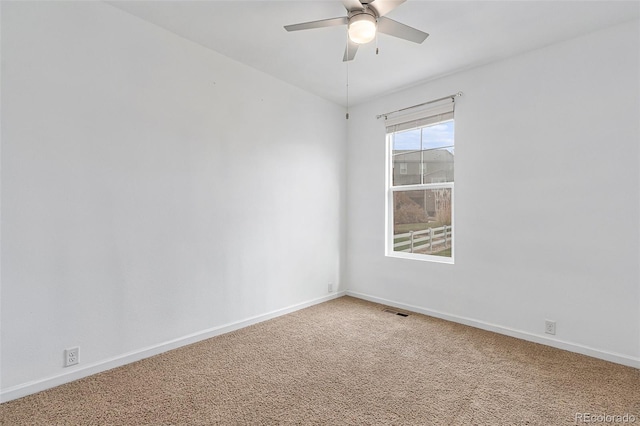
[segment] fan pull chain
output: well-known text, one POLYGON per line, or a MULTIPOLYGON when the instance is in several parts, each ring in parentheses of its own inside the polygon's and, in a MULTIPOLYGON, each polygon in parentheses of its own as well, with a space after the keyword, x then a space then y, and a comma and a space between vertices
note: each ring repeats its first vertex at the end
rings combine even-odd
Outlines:
MULTIPOLYGON (((346 64, 346 114, 345 116, 347 121, 349 118, 349 62, 347 59, 346 64)), ((347 35, 347 58, 349 58, 349 47, 348 32, 347 35)))
POLYGON ((380 54, 379 53, 378 41, 379 39, 377 30, 375 35, 376 47, 376 55, 380 54))
POLYGON ((346 64, 347 70, 347 74, 346 93, 346 118, 348 121, 349 117, 349 61, 347 61, 347 66, 346 64))

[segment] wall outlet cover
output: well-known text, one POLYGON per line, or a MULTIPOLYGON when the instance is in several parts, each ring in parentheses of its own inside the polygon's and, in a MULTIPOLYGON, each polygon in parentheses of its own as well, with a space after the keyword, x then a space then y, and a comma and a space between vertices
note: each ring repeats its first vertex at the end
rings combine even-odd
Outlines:
POLYGON ((64 354, 64 366, 67 367, 78 364, 79 362, 79 347, 75 347, 73 348, 65 349, 64 354))
POLYGON ((545 333, 553 335, 557 334, 556 333, 556 322, 552 320, 545 320, 545 333))

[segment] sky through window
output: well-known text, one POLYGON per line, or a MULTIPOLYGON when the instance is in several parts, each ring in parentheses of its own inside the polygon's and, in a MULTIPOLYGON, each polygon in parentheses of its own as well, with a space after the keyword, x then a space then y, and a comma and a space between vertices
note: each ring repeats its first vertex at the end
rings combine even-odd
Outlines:
POLYGON ((393 148, 394 151, 405 150, 424 150, 451 147, 449 150, 453 153, 454 137, 454 120, 449 120, 419 129, 414 129, 402 132, 394 133, 393 148))

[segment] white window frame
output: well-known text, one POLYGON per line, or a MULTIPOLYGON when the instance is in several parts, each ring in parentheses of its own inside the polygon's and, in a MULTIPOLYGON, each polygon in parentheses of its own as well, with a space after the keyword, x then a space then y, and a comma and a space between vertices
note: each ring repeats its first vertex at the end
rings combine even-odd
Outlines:
MULTIPOLYGON (((424 261, 448 264, 455 264, 455 233, 456 229, 455 222, 455 195, 454 182, 428 183, 393 186, 393 132, 386 131, 386 137, 385 176, 386 192, 385 221, 386 225, 385 234, 385 256, 389 257, 424 261), (451 257, 394 251, 394 193, 419 190, 446 189, 451 190, 451 257)), ((413 113, 407 121, 431 118, 439 114, 444 108, 441 106, 421 112, 413 113)), ((423 125, 416 125, 416 128, 425 127, 448 121, 453 120, 455 129, 455 118, 449 118, 423 125)), ((445 105, 444 109, 450 108, 453 113, 453 105, 447 106, 445 105)))

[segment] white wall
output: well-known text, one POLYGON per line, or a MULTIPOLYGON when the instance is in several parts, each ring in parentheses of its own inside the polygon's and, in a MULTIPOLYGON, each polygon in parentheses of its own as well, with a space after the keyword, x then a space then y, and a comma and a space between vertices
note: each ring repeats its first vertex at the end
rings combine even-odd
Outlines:
POLYGON ((294 306, 319 300, 326 295, 328 282, 342 285, 343 230, 347 233, 348 290, 361 296, 406 306, 480 326, 636 365, 640 357, 640 165, 638 22, 626 24, 504 61, 443 78, 351 109, 348 153, 344 151, 346 128, 342 109, 102 3, 2 3, 1 256, 1 395, 13 397, 130 360, 154 347, 161 349, 294 306), (466 93, 458 102, 456 121, 456 265, 436 264, 384 257, 384 128, 377 114, 459 91, 466 93), (62 368, 63 348, 81 346, 81 366, 62 368), (544 340, 543 319, 557 320, 558 336, 544 340), (343 173, 345 156, 348 161, 348 180, 343 173))
POLYGON ((344 167, 346 131, 343 109, 100 2, 2 2, 2 199, 1 376, 6 399, 66 380, 53 380, 77 368, 63 368, 63 349, 80 345, 81 367, 94 366, 86 374, 129 360, 149 348, 327 296, 327 283, 341 284, 341 228, 344 224, 344 167))
POLYGON ((360 296, 412 308, 470 324, 640 367, 639 182, 640 108, 639 25, 636 21, 427 83, 353 108, 349 122, 347 280, 349 291, 360 296), (448 95, 463 90, 456 107, 455 220, 455 266, 384 257, 385 202, 384 177, 385 152, 384 125, 375 115, 448 95), (557 321, 557 336, 544 335, 544 318, 557 321))

